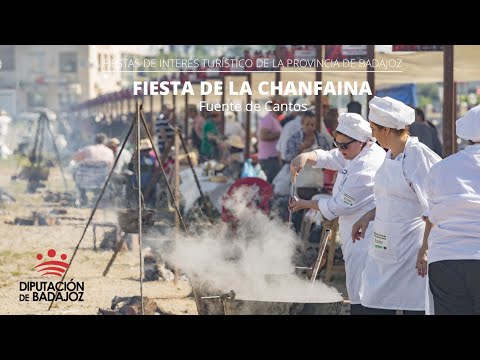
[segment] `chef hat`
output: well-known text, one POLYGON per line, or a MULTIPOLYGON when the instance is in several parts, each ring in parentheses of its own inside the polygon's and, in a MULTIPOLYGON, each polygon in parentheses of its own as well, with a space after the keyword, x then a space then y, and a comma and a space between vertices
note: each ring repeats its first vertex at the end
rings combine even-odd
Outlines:
POLYGON ((369 103, 369 107, 370 111, 369 116, 369 120, 379 125, 390 128, 399 129, 403 129, 408 125, 412 124, 415 120, 415 110, 412 108, 399 101, 389 97, 380 98, 375 96, 369 103))
POLYGON ((474 142, 480 142, 480 105, 478 105, 466 112, 464 116, 456 121, 456 130, 457 136, 461 138, 466 140, 470 140, 474 142))
POLYGON ((336 129, 336 131, 340 132, 354 139, 362 142, 366 142, 372 137, 372 133, 371 128, 368 122, 363 119, 361 115, 354 113, 340 113, 338 119, 339 124, 336 129))

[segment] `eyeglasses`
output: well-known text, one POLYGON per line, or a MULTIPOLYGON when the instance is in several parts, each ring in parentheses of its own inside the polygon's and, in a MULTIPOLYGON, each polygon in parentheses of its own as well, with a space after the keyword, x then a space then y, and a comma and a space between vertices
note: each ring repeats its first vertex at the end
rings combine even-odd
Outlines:
POLYGON ((336 147, 343 150, 347 150, 349 145, 354 142, 359 141, 357 140, 353 140, 349 142, 345 143, 340 143, 334 140, 333 142, 335 146, 336 147))

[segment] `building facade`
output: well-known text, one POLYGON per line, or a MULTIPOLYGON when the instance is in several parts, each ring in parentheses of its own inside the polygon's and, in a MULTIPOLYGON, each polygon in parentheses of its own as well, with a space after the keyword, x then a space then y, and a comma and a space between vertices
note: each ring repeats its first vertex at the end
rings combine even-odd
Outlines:
POLYGON ((111 64, 119 61, 123 58, 146 57, 149 49, 144 46, 130 45, 12 45, 8 46, 2 45, 0 49, 0 60, 2 64, 0 71, 0 108, 4 108, 13 115, 34 110, 39 107, 45 107, 57 112, 67 110, 70 105, 88 100, 104 94, 120 90, 121 88, 129 85, 130 77, 118 71, 111 71, 111 64))

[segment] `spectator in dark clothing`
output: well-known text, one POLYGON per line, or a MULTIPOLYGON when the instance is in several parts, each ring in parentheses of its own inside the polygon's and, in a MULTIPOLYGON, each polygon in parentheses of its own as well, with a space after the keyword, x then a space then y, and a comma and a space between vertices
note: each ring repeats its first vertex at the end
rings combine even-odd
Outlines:
POLYGON ((436 128, 433 124, 426 121, 424 113, 421 109, 417 108, 415 110, 415 122, 410 125, 409 129, 410 135, 418 137, 419 141, 423 143, 440 156, 442 157, 442 145, 439 139, 438 133, 436 128))
MULTIPOLYGON (((149 139, 142 139, 140 142, 140 150, 141 190, 144 197, 145 205, 150 208, 155 208, 156 192, 156 184, 151 184, 155 170, 159 166, 151 143, 149 139), (151 188, 147 197, 146 193, 150 186, 151 188)), ((129 196, 130 204, 134 203, 138 205, 138 197, 137 192, 138 186, 138 182, 136 174, 137 168, 136 159, 133 157, 128 166, 129 170, 135 174, 130 177, 130 187, 129 196)))
POLYGON ((353 100, 347 104, 347 112, 350 113, 356 113, 360 115, 361 115, 362 109, 362 105, 358 102, 353 100))
POLYGON ((156 120, 156 131, 158 135, 157 145, 162 157, 165 158, 167 154, 164 154, 170 149, 173 144, 174 138, 174 130, 169 126, 173 117, 173 110, 169 109, 166 109, 159 114, 156 120))

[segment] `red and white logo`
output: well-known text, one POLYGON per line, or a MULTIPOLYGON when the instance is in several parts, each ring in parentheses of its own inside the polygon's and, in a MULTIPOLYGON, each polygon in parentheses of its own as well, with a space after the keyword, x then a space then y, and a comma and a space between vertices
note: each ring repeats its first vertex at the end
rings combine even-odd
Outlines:
MULTIPOLYGON (((43 260, 47 260, 35 266, 36 270, 38 267, 38 272, 42 274, 42 276, 46 276, 51 275, 61 277, 65 271, 70 265, 64 261, 54 259, 57 254, 54 249, 49 249, 47 254, 50 259, 44 259, 44 256, 41 254, 37 254, 36 258, 40 261, 43 260)), ((66 254, 61 254, 60 259, 64 260, 68 259, 66 254)))

